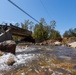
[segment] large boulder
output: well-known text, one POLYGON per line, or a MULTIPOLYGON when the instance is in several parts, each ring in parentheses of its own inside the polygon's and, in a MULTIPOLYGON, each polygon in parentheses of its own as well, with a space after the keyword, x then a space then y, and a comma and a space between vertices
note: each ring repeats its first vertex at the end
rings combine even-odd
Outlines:
POLYGON ((69 43, 68 46, 74 48, 76 48, 76 42, 71 42, 73 43, 69 43))
POLYGON ((11 58, 10 56, 7 61, 7 65, 10 66, 14 64, 15 62, 15 61, 14 57, 11 58))
POLYGON ((0 71, 1 69, 6 70, 8 68, 10 67, 8 66, 11 66, 16 62, 17 58, 15 57, 16 56, 10 53, 6 53, 8 54, 4 54, 4 55, 0 57, 0 71))
POLYGON ((61 44, 61 42, 57 41, 53 44, 55 44, 55 46, 60 46, 61 44))
POLYGON ((0 45, 0 50, 4 52, 7 52, 15 54, 16 45, 15 41, 11 40, 6 40, 8 41, 1 42, 0 45))

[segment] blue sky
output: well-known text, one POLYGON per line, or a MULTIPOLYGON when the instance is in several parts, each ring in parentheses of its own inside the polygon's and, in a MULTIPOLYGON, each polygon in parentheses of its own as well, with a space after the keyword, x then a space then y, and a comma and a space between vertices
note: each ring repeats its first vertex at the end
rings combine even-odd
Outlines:
MULTIPOLYGON (((43 3, 45 6, 49 14, 49 15, 47 14, 45 10, 40 1, 40 0, 11 0, 12 1, 22 8, 23 9, 32 16, 39 21, 40 21, 40 18, 45 18, 45 19, 47 23, 47 24, 51 24, 50 23, 51 20, 55 20, 56 22, 56 28, 62 35, 65 31, 66 30, 67 30, 71 28, 76 28, 76 0, 41 0, 43 3)), ((30 18, 30 17, 26 15, 10 3, 9 4, 8 0, 0 0, 0 23, 5 22, 10 23, 14 23, 19 22, 17 23, 25 22, 23 21, 28 19, 36 23, 35 21, 30 18)))

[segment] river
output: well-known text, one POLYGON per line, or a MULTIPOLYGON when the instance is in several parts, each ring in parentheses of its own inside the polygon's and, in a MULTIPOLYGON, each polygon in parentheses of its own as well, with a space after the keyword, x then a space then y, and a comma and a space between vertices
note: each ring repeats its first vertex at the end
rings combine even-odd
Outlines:
POLYGON ((28 46, 26 50, 25 47, 26 46, 17 46, 16 51, 16 55, 24 54, 28 54, 28 55, 30 54, 35 56, 29 60, 26 60, 28 61, 24 64, 18 65, 16 68, 14 65, 14 69, 12 66, 12 69, 8 71, 7 70, 4 74, 2 71, 2 75, 76 75, 76 49, 64 46, 53 46, 47 45, 43 46, 35 45, 30 45, 29 48, 28 46))

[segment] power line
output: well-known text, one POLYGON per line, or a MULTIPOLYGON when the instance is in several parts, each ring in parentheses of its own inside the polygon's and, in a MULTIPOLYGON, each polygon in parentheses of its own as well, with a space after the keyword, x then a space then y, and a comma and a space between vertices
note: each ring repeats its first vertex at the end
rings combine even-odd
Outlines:
POLYGON ((52 18, 49 13, 42 1, 43 0, 40 0, 40 1, 42 5, 45 10, 45 11, 50 19, 51 18, 52 18))
POLYGON ((20 10, 31 18, 38 23, 40 22, 38 21, 34 18, 21 8, 20 7, 10 0, 7 0, 20 10))

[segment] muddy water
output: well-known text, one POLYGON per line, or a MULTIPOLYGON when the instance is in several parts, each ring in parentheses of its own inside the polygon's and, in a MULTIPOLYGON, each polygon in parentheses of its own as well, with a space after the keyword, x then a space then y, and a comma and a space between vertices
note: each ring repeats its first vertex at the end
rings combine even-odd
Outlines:
POLYGON ((24 51, 15 53, 18 54, 24 54, 22 53, 29 54, 35 54, 36 58, 32 60, 31 58, 32 61, 28 61, 28 64, 27 62, 25 67, 24 64, 17 67, 12 70, 11 70, 8 72, 4 73, 4 75, 76 75, 76 49, 71 48, 67 47, 63 46, 65 47, 61 46, 52 46, 46 45, 48 46, 42 46, 32 45, 24 51))

